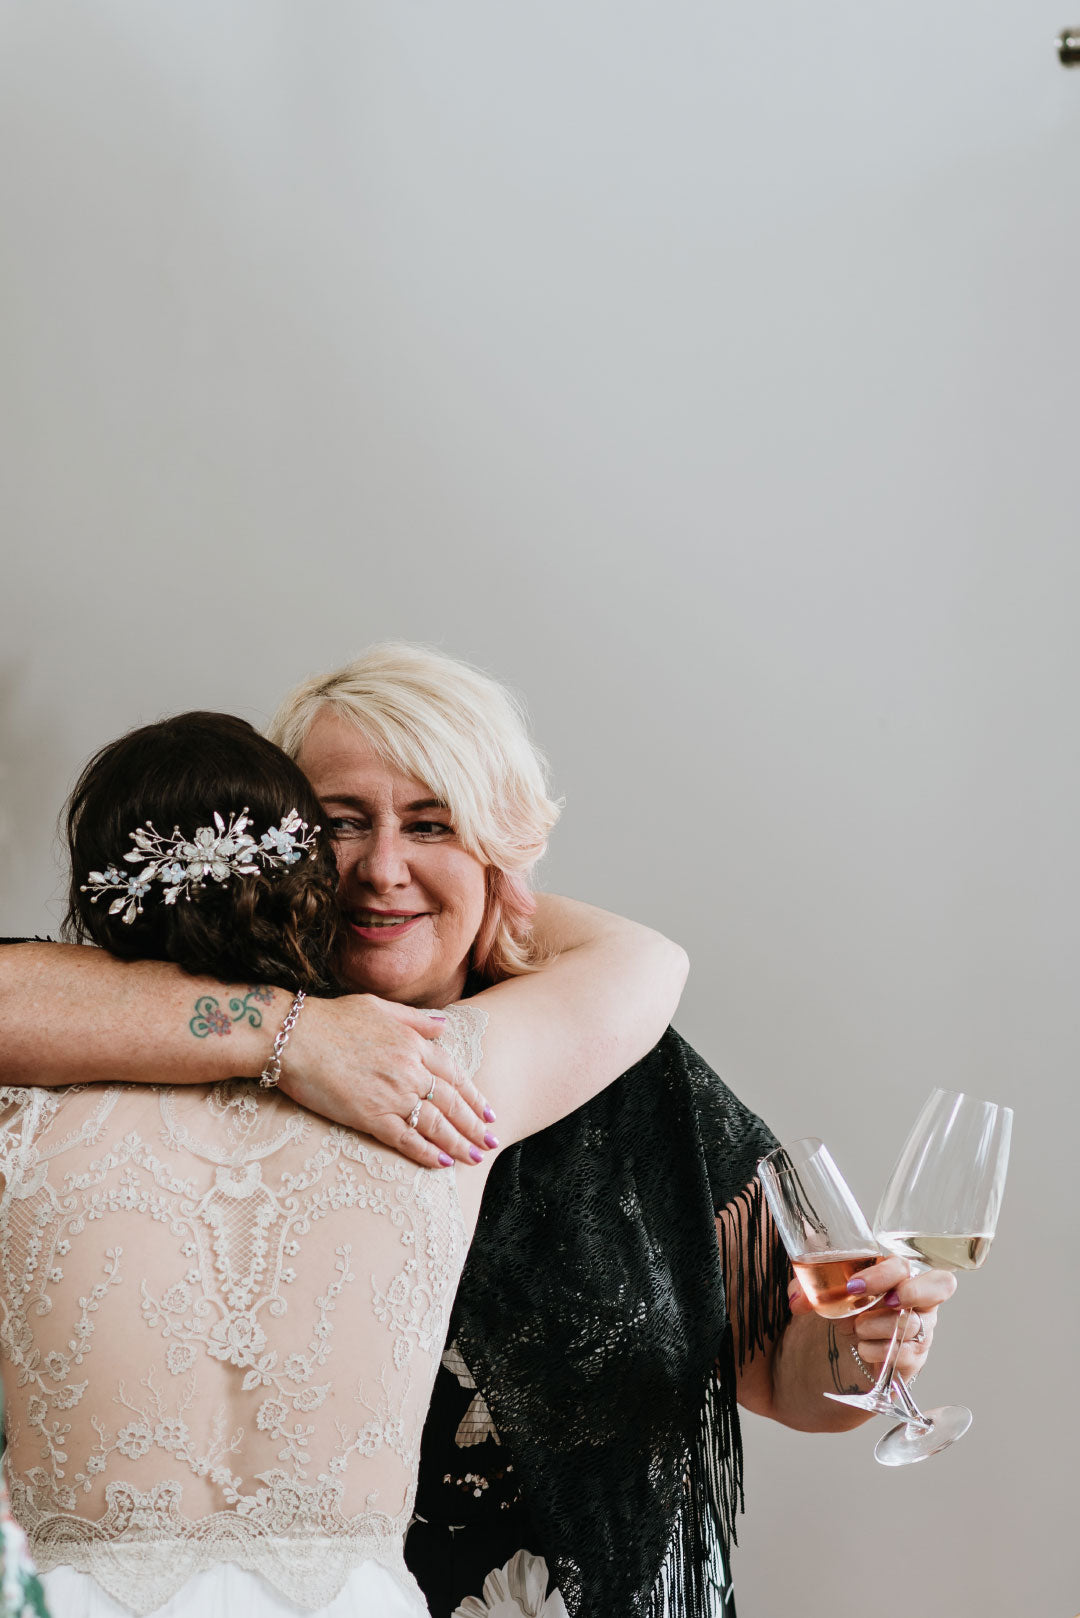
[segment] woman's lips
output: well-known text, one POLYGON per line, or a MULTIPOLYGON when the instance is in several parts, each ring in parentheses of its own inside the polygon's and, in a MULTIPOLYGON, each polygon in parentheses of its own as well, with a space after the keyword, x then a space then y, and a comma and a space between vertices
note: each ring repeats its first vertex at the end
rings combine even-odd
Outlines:
POLYGON ((424 918, 427 913, 402 913, 361 911, 347 917, 350 930, 365 941, 383 944, 395 942, 414 929, 424 918))

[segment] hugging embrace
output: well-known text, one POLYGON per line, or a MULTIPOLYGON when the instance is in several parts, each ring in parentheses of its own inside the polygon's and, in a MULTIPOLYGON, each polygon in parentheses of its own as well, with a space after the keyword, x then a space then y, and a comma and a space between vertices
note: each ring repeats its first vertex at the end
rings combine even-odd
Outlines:
POLYGON ((493 679, 441 654, 394 644, 301 686, 282 703, 266 739, 228 714, 191 713, 137 730, 104 748, 86 767, 69 804, 70 897, 66 944, 18 943, 0 952, 5 1087, 0 1093, 0 1343, 12 1508, 28 1537, 55 1616, 201 1618, 321 1613, 330 1618, 669 1618, 732 1618, 729 1546, 743 1491, 739 1404, 799 1430, 841 1430, 866 1418, 820 1397, 823 1385, 845 1390, 884 1359, 897 1300, 918 1310, 899 1370, 921 1368, 952 1278, 885 1259, 863 1275, 883 1306, 839 1323, 813 1315, 794 1284, 754 1172, 775 1138, 669 1026, 687 974, 683 951, 650 929, 566 899, 533 895, 529 877, 558 815, 517 704, 493 679))

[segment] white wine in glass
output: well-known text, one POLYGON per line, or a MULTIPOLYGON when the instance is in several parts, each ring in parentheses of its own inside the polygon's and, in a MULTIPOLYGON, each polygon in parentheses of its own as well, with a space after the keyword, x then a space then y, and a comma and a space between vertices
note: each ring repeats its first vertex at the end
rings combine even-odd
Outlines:
POLYGON ((896 1255, 910 1259, 923 1266, 954 1271, 978 1269, 988 1256, 993 1238, 992 1232, 966 1236, 922 1233, 911 1231, 889 1231, 880 1233, 879 1239, 884 1247, 896 1255))
MULTIPOLYGON (((874 1233, 882 1249, 913 1262, 919 1269, 977 1269, 986 1258, 995 1233, 1007 1168, 1012 1122, 1012 1110, 959 1092, 934 1090, 922 1108, 889 1179, 875 1217, 874 1233)), ((895 1370, 911 1309, 900 1310, 886 1359, 875 1387, 864 1395, 825 1395, 854 1407, 886 1415, 895 1413, 898 1392, 907 1410, 907 1422, 887 1432, 874 1449, 881 1464, 896 1466, 922 1460, 955 1442, 971 1425, 972 1413, 966 1406, 950 1405, 921 1412, 895 1370)))

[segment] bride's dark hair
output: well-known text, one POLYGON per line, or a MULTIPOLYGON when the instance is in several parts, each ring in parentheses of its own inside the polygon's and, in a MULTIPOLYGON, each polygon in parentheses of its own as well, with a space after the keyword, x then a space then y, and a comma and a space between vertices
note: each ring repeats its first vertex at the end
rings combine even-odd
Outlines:
POLYGON ((120 958, 172 961, 192 973, 322 993, 334 991, 332 963, 340 927, 336 900, 337 872, 330 836, 320 832, 312 855, 250 875, 232 874, 166 906, 163 885, 155 881, 143 898, 143 910, 130 924, 109 913, 110 895, 92 903, 92 893, 81 891, 91 872, 117 867, 129 875, 123 856, 134 847, 128 834, 151 821, 166 838, 176 825, 188 839, 213 822, 215 810, 225 819, 247 809, 256 840, 295 808, 310 828, 319 823, 320 809, 307 779, 292 760, 245 721, 231 715, 199 711, 184 714, 135 730, 101 749, 85 767, 66 807, 66 823, 71 875, 65 937, 99 945, 120 958))

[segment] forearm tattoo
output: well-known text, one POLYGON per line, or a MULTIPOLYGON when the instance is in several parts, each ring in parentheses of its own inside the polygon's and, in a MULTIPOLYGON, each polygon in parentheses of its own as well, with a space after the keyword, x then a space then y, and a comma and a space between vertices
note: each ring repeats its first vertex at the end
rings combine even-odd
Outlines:
POLYGON ((196 1001, 194 1009, 196 1014, 189 1022, 190 1031, 197 1038, 205 1038, 211 1034, 219 1036, 229 1035, 233 1024, 245 1020, 255 1029, 262 1025, 262 1013, 252 1001, 269 1006, 274 1000, 274 988, 263 985, 251 987, 242 998, 236 994, 227 1000, 228 1011, 222 1009, 219 1000, 211 995, 202 996, 196 1001))
POLYGON ((838 1341, 835 1324, 827 1323, 827 1354, 830 1374, 836 1391, 842 1394, 856 1394, 862 1391, 857 1383, 844 1383, 841 1373, 841 1347, 838 1341))

